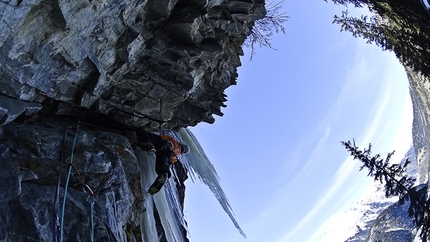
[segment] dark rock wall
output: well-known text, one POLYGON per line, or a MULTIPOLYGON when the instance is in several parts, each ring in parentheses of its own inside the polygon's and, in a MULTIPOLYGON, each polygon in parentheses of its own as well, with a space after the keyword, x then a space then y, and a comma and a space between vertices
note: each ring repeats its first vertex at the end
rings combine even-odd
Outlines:
MULTIPOLYGON (((155 176, 155 168, 148 163, 143 167, 130 145, 135 140, 133 131, 125 130, 112 130, 62 118, 48 118, 30 121, 17 120, 1 127, 0 150, 1 177, 0 184, 0 241, 53 241, 53 226, 57 216, 64 224, 64 241, 90 241, 90 217, 92 213, 94 224, 94 241, 143 241, 145 230, 141 224, 141 215, 146 212, 144 203, 155 203, 142 192, 147 189, 142 182, 142 176, 151 176, 147 183, 152 182, 155 176), (72 170, 67 192, 64 219, 61 219, 62 204, 69 167, 72 170), (94 201, 94 211, 90 213, 90 201, 94 201), (56 188, 60 189, 57 197, 56 188), (58 177, 61 183, 58 188, 58 177)), ((177 187, 177 191, 180 201, 184 200, 185 193, 184 181, 188 176, 181 164, 175 164, 176 175, 172 178, 177 187)), ((158 210, 149 215, 154 221, 160 238, 165 238, 164 233, 169 233, 169 228, 163 228, 158 210)), ((183 241, 187 241, 185 228, 182 229, 183 241)))
MULTIPOLYGON (((94 207, 95 241, 140 241, 152 238, 141 226, 156 223, 156 235, 161 242, 169 238, 160 218, 160 211, 155 210, 143 223, 141 219, 144 198, 142 180, 153 180, 154 171, 143 170, 131 148, 136 127, 151 131, 169 131, 195 125, 200 122, 214 123, 214 115, 222 116, 221 108, 225 106, 225 89, 236 83, 237 69, 241 64, 242 44, 250 33, 255 20, 264 17, 265 11, 263 0, 73 0, 0 0, 0 166, 0 241, 52 241, 54 215, 62 201, 56 200, 57 179, 61 175, 60 194, 64 192, 67 167, 64 163, 73 163, 84 183, 72 175, 67 196, 64 230, 65 241, 89 241, 90 216, 87 185, 96 193, 94 207), (78 118, 81 122, 77 131, 78 118), (78 135, 74 144, 76 130, 78 135)), ((176 183, 180 200, 184 198, 186 171, 176 166, 177 174, 183 174, 176 183)), ((179 241, 187 241, 184 228, 179 241)))
POLYGON ((143 197, 137 160, 130 145, 129 139, 121 133, 108 131, 80 125, 79 130, 76 129, 77 123, 59 119, 54 121, 48 120, 40 120, 26 123, 12 122, 3 127, 3 133, 0 140, 0 165, 2 163, 0 191, 0 240, 13 241, 52 241, 55 210, 59 218, 67 173, 69 167, 64 163, 72 163, 76 169, 72 169, 72 173, 67 194, 67 200, 64 218, 64 230, 66 241, 88 241, 90 228, 90 190, 84 188, 84 184, 94 192, 94 205, 95 237, 97 241, 130 241, 132 235, 125 232, 136 230, 139 226, 139 216, 142 212, 142 204, 143 197), (61 176, 60 200, 56 199, 57 180, 61 176), (83 179, 83 183, 78 178, 83 179))
MULTIPOLYGON (((243 54, 241 46, 249 33, 255 20, 265 16, 264 1, 244 0, 240 1, 164 0, 91 1, 85 0, 12 0, 0 2, 0 94, 15 100, 26 101, 33 110, 56 115, 76 115, 101 114, 128 125, 144 127, 148 130, 170 130, 197 124, 202 121, 212 123, 215 115, 222 115, 221 107, 225 107, 225 89, 236 83, 237 67, 241 65, 239 56, 243 54)), ((4 124, 14 113, 0 103, 0 113, 4 124)))

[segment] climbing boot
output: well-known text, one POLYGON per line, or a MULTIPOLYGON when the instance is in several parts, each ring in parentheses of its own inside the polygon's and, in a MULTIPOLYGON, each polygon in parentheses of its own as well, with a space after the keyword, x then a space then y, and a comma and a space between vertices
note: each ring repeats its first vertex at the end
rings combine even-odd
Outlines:
POLYGON ((161 190, 161 189, 167 180, 168 178, 168 174, 166 173, 158 176, 154 182, 150 187, 148 190, 148 193, 152 195, 153 195, 161 190))

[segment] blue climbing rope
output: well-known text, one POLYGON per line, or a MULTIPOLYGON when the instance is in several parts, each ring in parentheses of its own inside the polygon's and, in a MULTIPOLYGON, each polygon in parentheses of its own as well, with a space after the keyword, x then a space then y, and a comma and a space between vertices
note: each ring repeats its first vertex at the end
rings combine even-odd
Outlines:
MULTIPOLYGON (((77 139, 80 126, 80 122, 78 122, 76 129, 72 147, 71 148, 70 162, 67 163, 68 167, 67 177, 64 189, 64 193, 61 211, 61 219, 58 218, 58 205, 61 176, 61 166, 60 169, 56 193, 56 197, 54 201, 55 206, 54 225, 53 238, 53 242, 63 242, 64 227, 64 223, 65 209, 67 197, 68 187, 70 181, 70 177, 72 173, 72 170, 74 170, 74 175, 79 181, 83 187, 85 193, 89 194, 87 199, 90 205, 89 217, 90 225, 90 241, 94 242, 94 212, 95 196, 97 195, 84 181, 75 165, 73 163, 75 146, 76 146, 77 139), (57 237, 59 233, 60 238, 57 237)), ((64 148, 66 137, 67 139, 69 127, 68 129, 67 127, 65 136, 63 141, 63 145, 61 153, 61 161, 64 161, 63 146, 64 148)))
POLYGON ((93 242, 94 242, 94 222, 93 218, 94 210, 94 197, 90 197, 90 202, 89 200, 90 206, 90 241, 93 242))
MULTIPOLYGON (((67 195, 68 186, 72 170, 72 166, 69 166, 65 185, 64 192, 62 207, 61 213, 60 236, 60 242, 64 241, 63 240, 64 220, 65 207, 67 195)), ((73 144, 71 149, 70 164, 74 163, 73 162, 74 154, 74 150, 76 143, 79 130, 79 121, 78 124, 76 128, 73 144)))
POLYGON ((60 219, 58 215, 59 206, 59 202, 61 178, 62 163, 64 160, 64 149, 67 138, 69 131, 69 127, 67 127, 66 130, 62 143, 62 145, 60 149, 60 164, 58 172, 58 179, 57 184, 56 193, 54 201, 54 210, 53 231, 53 242, 58 242, 59 240, 60 219))

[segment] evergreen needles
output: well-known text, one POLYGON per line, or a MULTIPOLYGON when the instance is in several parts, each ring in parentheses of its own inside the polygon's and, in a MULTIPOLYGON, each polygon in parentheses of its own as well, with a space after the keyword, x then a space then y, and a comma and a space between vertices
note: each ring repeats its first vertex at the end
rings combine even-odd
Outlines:
POLYGON ((360 169, 367 168, 368 170, 368 176, 373 177, 375 181, 379 181, 384 187, 386 197, 395 196, 399 196, 399 203, 403 204, 406 200, 410 201, 408 212, 409 216, 414 218, 414 222, 417 227, 421 228, 421 232, 420 236, 422 241, 426 242, 430 235, 430 200, 427 199, 427 186, 414 187, 415 178, 409 177, 406 173, 406 169, 410 162, 408 159, 402 164, 390 164, 389 162, 394 152, 388 153, 384 161, 379 154, 372 156, 371 151, 371 143, 367 149, 361 150, 356 146, 355 141, 351 142, 351 141, 346 142, 342 141, 342 144, 354 159, 358 159, 363 163, 360 169))

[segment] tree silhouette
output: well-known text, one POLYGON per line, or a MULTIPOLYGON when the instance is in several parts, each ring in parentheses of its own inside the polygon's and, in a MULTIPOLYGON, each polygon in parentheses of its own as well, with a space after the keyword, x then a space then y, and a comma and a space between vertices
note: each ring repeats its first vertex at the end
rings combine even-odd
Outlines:
POLYGON ((341 141, 342 144, 354 159, 360 160, 363 164, 360 168, 360 172, 363 168, 368 168, 368 176, 374 177, 374 180, 384 184, 385 194, 386 197, 395 196, 399 196, 399 201, 401 205, 408 199, 410 203, 408 210, 408 215, 414 219, 414 222, 417 227, 421 228, 420 236, 422 241, 426 242, 430 235, 430 200, 427 199, 427 191, 426 187, 414 187, 415 178, 410 177, 406 174, 406 169, 410 162, 407 158, 404 164, 390 164, 390 160, 395 151, 388 153, 384 161, 379 154, 372 156, 371 151, 371 144, 362 151, 356 146, 355 142, 347 141, 349 142, 341 141))
POLYGON ((396 55, 398 59, 416 71, 418 71, 430 78, 430 17, 428 13, 422 5, 419 0, 406 1, 402 0, 332 0, 333 3, 346 6, 350 5, 362 8, 367 6, 374 15, 374 17, 361 16, 360 18, 348 16, 348 12, 344 11, 341 16, 334 16, 334 23, 341 24, 341 31, 347 31, 352 33, 354 37, 361 37, 369 43, 375 44, 384 50, 393 51, 396 55))

